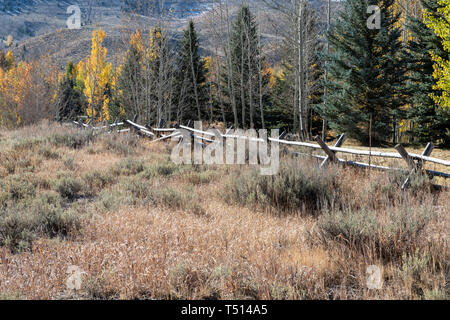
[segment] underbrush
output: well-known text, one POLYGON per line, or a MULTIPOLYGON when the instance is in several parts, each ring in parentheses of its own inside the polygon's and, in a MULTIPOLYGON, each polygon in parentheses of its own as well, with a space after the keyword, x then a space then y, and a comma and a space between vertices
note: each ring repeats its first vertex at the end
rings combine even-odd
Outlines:
POLYGON ((51 237, 66 237, 70 232, 79 229, 79 218, 73 210, 63 208, 61 199, 58 194, 51 192, 44 192, 35 198, 8 206, 0 210, 0 246, 6 246, 13 252, 30 249, 32 241, 40 236, 51 237))
POLYGON ((123 156, 127 156, 135 154, 141 150, 141 146, 138 139, 134 135, 128 134, 122 135, 112 134, 108 134, 101 137, 101 141, 104 147, 104 150, 107 151, 117 153, 123 156))
POLYGON ((320 170, 316 162, 281 158, 280 172, 273 176, 261 176, 259 170, 245 166, 182 166, 173 164, 169 159, 170 145, 149 145, 132 135, 101 134, 97 136, 81 131, 58 127, 39 128, 26 128, 1 141, 5 148, 0 149, 0 261, 18 268, 0 268, 0 300, 14 298, 169 299, 448 299, 448 282, 450 271, 448 248, 448 193, 435 191, 426 177, 417 176, 412 179, 410 189, 400 190, 408 172, 372 173, 332 165, 320 170), (82 290, 68 294, 65 285, 67 264, 79 266, 84 272, 82 290), (367 273, 369 267, 378 266, 382 272, 382 289, 367 289, 367 273))
POLYGON ((264 176, 256 169, 251 169, 245 172, 239 173, 233 177, 227 188, 227 201, 234 202, 243 205, 247 205, 271 210, 275 212, 304 210, 316 212, 326 205, 333 205, 339 193, 339 187, 338 183, 340 172, 337 168, 330 168, 325 175, 318 167, 308 164, 304 166, 298 164, 298 162, 291 160, 292 161, 282 163, 278 174, 271 176, 264 176))
POLYGON ((290 159, 283 159, 278 173, 272 176, 262 176, 259 170, 250 168, 233 174, 229 180, 226 190, 226 200, 229 202, 270 211, 278 214, 297 213, 319 215, 324 211, 333 210, 341 211, 356 210, 381 210, 393 206, 403 206, 407 203, 419 204, 433 196, 433 190, 430 180, 423 176, 416 176, 411 179, 411 187, 404 191, 400 188, 408 174, 403 172, 373 174, 369 178, 366 172, 352 169, 345 169, 332 165, 320 169, 316 162, 301 161, 290 159))
POLYGON ((64 133, 56 133, 50 136, 47 140, 53 145, 59 147, 63 146, 72 149, 80 149, 95 141, 97 136, 93 133, 95 132, 89 130, 81 131, 76 131, 64 133))
POLYGON ((398 259, 404 254, 409 254, 413 252, 423 243, 422 239, 426 226, 430 224, 436 218, 431 204, 425 204, 420 207, 400 206, 402 207, 392 207, 382 211, 378 211, 367 209, 339 211, 327 211, 318 219, 318 235, 323 241, 325 245, 330 240, 343 243, 352 249, 358 251, 367 256, 375 256, 382 260, 389 261, 398 259))
POLYGON ((199 198, 195 192, 191 187, 185 187, 183 191, 178 191, 177 189, 158 184, 149 184, 137 178, 132 178, 125 181, 123 184, 128 196, 128 201, 133 205, 142 205, 161 206, 176 210, 184 210, 199 215, 205 215, 206 213, 199 203, 199 198))

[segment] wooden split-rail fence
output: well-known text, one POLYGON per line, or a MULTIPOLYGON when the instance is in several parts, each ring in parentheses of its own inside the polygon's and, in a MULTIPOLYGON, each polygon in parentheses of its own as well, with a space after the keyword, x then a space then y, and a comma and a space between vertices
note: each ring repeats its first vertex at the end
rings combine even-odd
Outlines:
MULTIPOLYGON (((283 146, 301 147, 316 150, 320 150, 324 152, 325 156, 317 155, 310 153, 290 152, 295 156, 303 155, 313 157, 321 161, 320 167, 325 167, 329 162, 371 170, 388 171, 408 171, 408 175, 401 188, 406 189, 410 184, 412 178, 416 175, 425 174, 431 179, 435 177, 450 178, 450 173, 424 169, 424 164, 427 162, 449 167, 450 161, 434 158, 430 156, 434 148, 434 144, 429 142, 421 154, 408 153, 404 147, 400 144, 394 147, 398 153, 367 150, 363 150, 344 148, 342 146, 347 136, 343 133, 338 139, 334 146, 329 146, 318 136, 315 137, 316 144, 307 142, 293 141, 285 140, 286 133, 283 133, 279 138, 267 138, 271 142, 278 143, 283 146), (377 157, 404 160, 408 168, 393 168, 385 166, 375 165, 371 163, 372 157, 377 157), (336 155, 339 153, 369 157, 369 163, 341 159, 336 155)), ((181 143, 185 136, 181 131, 189 132, 192 144, 199 143, 203 146, 215 142, 216 135, 218 134, 224 139, 245 139, 256 142, 267 142, 266 140, 255 137, 235 135, 231 134, 233 128, 228 129, 223 135, 216 129, 216 134, 193 128, 191 126, 191 120, 186 126, 178 125, 173 128, 163 128, 163 121, 160 120, 158 128, 137 124, 138 115, 132 120, 124 120, 122 123, 117 120, 111 124, 106 122, 101 126, 93 126, 92 120, 87 123, 80 121, 73 121, 74 124, 83 129, 88 129, 96 131, 119 132, 117 133, 132 132, 151 139, 155 142, 165 141, 174 138, 179 138, 181 143)))

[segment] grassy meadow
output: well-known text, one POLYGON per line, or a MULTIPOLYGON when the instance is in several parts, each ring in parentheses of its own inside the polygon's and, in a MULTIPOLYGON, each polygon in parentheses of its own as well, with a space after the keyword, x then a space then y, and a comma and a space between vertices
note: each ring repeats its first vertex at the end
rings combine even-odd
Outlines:
MULTIPOLYGON (((107 134, 95 135, 91 132, 45 122, 15 131, 0 131, 0 299, 448 299, 450 270, 448 245, 450 191, 435 191, 428 180, 416 177, 407 191, 399 190, 406 175, 362 171, 334 166, 320 170, 315 160, 285 156, 278 175, 271 177, 260 176, 258 168, 244 166, 177 166, 170 161, 171 143, 156 143, 128 134, 107 134), (367 267, 376 264, 382 271, 382 289, 367 288, 367 267), (66 284, 69 266, 78 266, 83 272, 81 289, 69 290, 66 284)), ((449 159, 448 151, 436 150, 432 156, 449 159)))

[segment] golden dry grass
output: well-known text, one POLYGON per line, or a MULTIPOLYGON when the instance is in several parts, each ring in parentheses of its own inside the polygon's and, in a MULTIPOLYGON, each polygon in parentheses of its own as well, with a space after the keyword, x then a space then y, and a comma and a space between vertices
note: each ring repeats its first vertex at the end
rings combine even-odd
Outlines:
MULTIPOLYGON (((39 147, 33 146, 22 153, 23 157, 33 159, 33 173, 48 182, 57 178, 59 172, 64 171, 80 178, 93 171, 116 172, 118 180, 107 185, 92 197, 66 204, 80 215, 81 228, 71 231, 67 237, 48 238, 42 235, 32 242, 31 250, 13 253, 6 247, 0 248, 0 297, 20 297, 26 299, 204 299, 397 299, 448 298, 448 263, 449 191, 436 195, 428 194, 408 200, 413 211, 431 201, 434 217, 417 244, 418 252, 405 251, 406 256, 386 261, 377 256, 375 251, 361 252, 337 240, 319 238, 318 220, 320 216, 297 210, 286 215, 260 206, 244 207, 230 200, 225 195, 227 186, 235 180, 235 175, 246 168, 224 167, 209 168, 181 167, 177 172, 147 177, 146 172, 158 172, 158 166, 169 165, 169 146, 164 144, 151 144, 142 139, 133 149, 136 154, 126 156, 105 150, 105 139, 101 137, 93 143, 76 150, 64 146, 52 147, 61 157, 49 159, 34 153, 39 147), (181 195, 195 195, 201 210, 192 210, 186 205, 176 206, 169 201, 164 205, 147 201, 148 195, 135 199, 130 184, 134 181, 143 184, 146 190, 171 188, 181 195), (384 284, 382 290, 369 290, 366 285, 366 270, 369 265, 377 265, 384 271, 384 284), (82 288, 78 291, 68 290, 66 284, 68 266, 76 265, 84 271, 82 288), (128 176, 119 169, 126 161, 142 161, 146 167, 142 172, 128 176), (119 203, 110 207, 101 205, 108 196, 119 199, 119 203), (420 264, 423 254, 428 254, 431 258, 420 264)), ((356 208, 370 202, 375 210, 387 210, 396 205, 388 201, 402 197, 401 192, 372 187, 373 183, 383 184, 387 181, 381 174, 370 179, 360 171, 348 170, 340 173, 345 203, 356 208)), ((59 128, 52 124, 43 124, 13 132, 2 132, 0 143, 2 147, 1 156, 21 140, 33 137, 48 137, 56 133, 73 133, 72 129, 59 128)), ((20 174, 32 169, 27 167, 17 167, 15 173, 20 174)), ((39 193, 52 188, 51 183, 38 188, 39 193)), ((10 175, 1 162, 2 178, 10 175)))

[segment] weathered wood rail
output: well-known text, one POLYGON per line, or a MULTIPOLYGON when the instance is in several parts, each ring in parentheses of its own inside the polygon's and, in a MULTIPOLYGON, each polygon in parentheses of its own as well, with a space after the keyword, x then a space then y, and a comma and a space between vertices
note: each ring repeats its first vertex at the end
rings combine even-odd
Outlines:
MULTIPOLYGON (((436 158, 430 156, 434 148, 433 144, 429 143, 421 154, 408 153, 404 147, 400 144, 395 147, 398 153, 389 152, 343 148, 346 137, 343 133, 338 139, 334 146, 328 146, 318 135, 314 139, 316 143, 284 140, 285 132, 278 138, 268 138, 269 142, 274 142, 284 146, 300 147, 323 151, 326 156, 315 155, 311 153, 306 153, 292 152, 293 155, 301 155, 308 156, 322 160, 320 167, 325 167, 329 162, 333 163, 356 167, 364 169, 384 171, 408 171, 409 175, 402 185, 402 190, 408 187, 412 177, 419 174, 426 174, 431 180, 435 177, 450 178, 450 173, 443 172, 432 170, 427 170, 423 168, 426 162, 432 163, 447 167, 450 166, 450 161, 436 158), (387 158, 404 160, 408 168, 394 168, 349 160, 341 159, 338 157, 338 153, 360 156, 387 158)), ((111 124, 105 122, 102 126, 94 127, 91 120, 86 124, 79 121, 72 121, 77 127, 96 131, 119 132, 117 133, 132 132, 151 139, 153 143, 164 141, 174 138, 178 138, 181 142, 184 136, 182 130, 189 133, 192 142, 197 141, 203 146, 207 144, 216 142, 216 133, 221 139, 241 139, 256 142, 267 142, 263 138, 232 134, 233 128, 228 129, 225 134, 220 133, 216 128, 214 133, 205 131, 190 127, 191 121, 186 126, 178 125, 174 128, 162 128, 162 121, 158 122, 160 127, 156 128, 137 123, 137 116, 132 120, 124 120, 122 123, 117 120, 111 124), (119 128, 127 125, 128 128, 119 128)))

